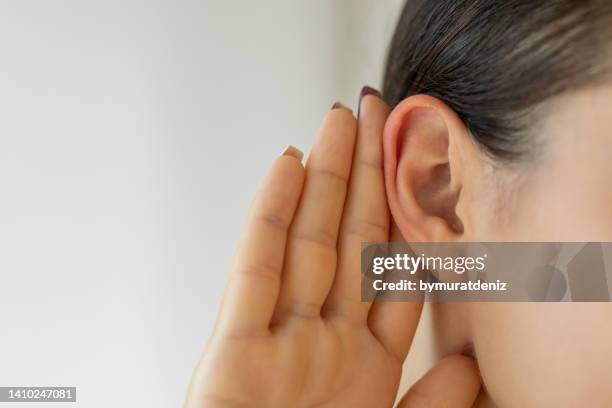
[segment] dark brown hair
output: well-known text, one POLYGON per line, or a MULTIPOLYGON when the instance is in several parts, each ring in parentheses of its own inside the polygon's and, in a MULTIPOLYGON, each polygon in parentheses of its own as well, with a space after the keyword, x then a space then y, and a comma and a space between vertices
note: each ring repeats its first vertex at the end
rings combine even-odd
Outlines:
POLYGON ((389 50, 383 89, 384 97, 392 107, 412 94, 426 94, 439 98, 454 110, 464 122, 474 138, 487 154, 500 161, 509 161, 527 157, 535 151, 536 141, 533 129, 538 116, 533 113, 548 100, 563 93, 590 85, 606 79, 609 54, 612 1, 606 0, 408 0, 402 12, 389 50))

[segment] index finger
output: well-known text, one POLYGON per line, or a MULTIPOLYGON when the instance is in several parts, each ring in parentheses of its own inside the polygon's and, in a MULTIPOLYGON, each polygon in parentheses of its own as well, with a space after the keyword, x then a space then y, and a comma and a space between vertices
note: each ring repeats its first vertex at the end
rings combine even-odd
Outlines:
POLYGON ((360 288, 361 280, 360 254, 362 242, 386 242, 389 236, 389 212, 384 184, 382 135, 385 122, 389 113, 389 107, 379 96, 378 92, 368 87, 363 87, 358 120, 357 140, 350 179, 350 183, 342 221, 339 240, 338 269, 331 291, 325 305, 325 315, 329 317, 341 317, 357 323, 365 324, 370 304, 362 301, 360 288))

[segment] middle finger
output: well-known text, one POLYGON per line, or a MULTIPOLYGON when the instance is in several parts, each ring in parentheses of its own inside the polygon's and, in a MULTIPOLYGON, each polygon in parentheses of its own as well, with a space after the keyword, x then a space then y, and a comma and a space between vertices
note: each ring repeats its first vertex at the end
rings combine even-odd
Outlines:
POLYGON ((356 136, 356 122, 350 110, 336 104, 326 117, 306 165, 305 182, 301 200, 288 236, 287 249, 280 293, 275 316, 276 321, 291 316, 310 318, 319 316, 321 307, 324 302, 333 281, 337 260, 336 247, 339 227, 343 211, 356 136))

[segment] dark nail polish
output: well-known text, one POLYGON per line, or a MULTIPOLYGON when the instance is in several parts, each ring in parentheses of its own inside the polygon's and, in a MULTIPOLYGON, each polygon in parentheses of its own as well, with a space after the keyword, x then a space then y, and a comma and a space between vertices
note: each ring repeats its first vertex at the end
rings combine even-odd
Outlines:
POLYGON ((338 101, 336 101, 332 106, 331 110, 338 109, 345 109, 351 111, 351 110, 340 102, 338 101))
POLYGON ((358 106, 359 104, 358 115, 359 117, 359 115, 361 103, 363 98, 368 95, 372 95, 378 97, 378 98, 382 98, 382 97, 381 93, 377 90, 367 85, 364 85, 360 93, 359 100, 358 106))
POLYGON ((382 97, 381 93, 377 90, 367 85, 362 88, 359 101, 361 102, 361 101, 364 97, 368 95, 372 95, 378 97, 378 98, 382 98, 382 97))
POLYGON ((297 148, 291 145, 289 145, 283 152, 281 155, 284 156, 291 156, 301 161, 303 157, 303 152, 297 148))

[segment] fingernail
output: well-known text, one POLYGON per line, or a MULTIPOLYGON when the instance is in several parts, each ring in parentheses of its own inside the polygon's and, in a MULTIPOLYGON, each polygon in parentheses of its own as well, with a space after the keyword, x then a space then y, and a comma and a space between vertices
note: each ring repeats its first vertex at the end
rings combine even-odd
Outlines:
POLYGON ((382 98, 382 97, 381 93, 377 90, 367 85, 364 85, 360 93, 358 105, 358 117, 360 112, 361 103, 364 97, 368 95, 372 95, 378 97, 378 98, 382 98))
POLYGON ((338 109, 345 109, 351 112, 353 111, 347 107, 340 102, 338 101, 336 101, 332 106, 331 110, 338 109))
POLYGON ((362 89, 360 95, 359 101, 361 104, 361 100, 366 96, 369 95, 373 95, 379 98, 383 98, 380 92, 374 88, 371 87, 367 85, 365 85, 362 89))
POLYGON ((281 155, 284 156, 290 156, 294 157, 300 161, 302 160, 303 156, 303 152, 297 148, 291 145, 289 145, 283 152, 281 155))

